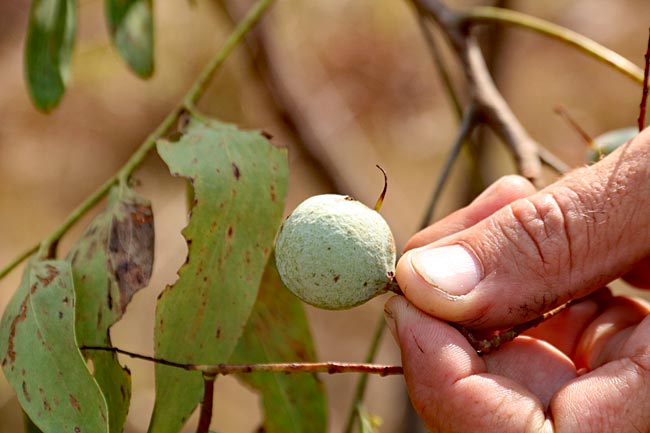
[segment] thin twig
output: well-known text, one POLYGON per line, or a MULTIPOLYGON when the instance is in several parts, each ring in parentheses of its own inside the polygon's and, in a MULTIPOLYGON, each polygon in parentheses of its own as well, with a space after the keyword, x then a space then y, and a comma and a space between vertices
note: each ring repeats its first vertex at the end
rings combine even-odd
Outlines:
POLYGON ((496 333, 488 338, 483 338, 475 334, 471 331, 459 325, 454 325, 467 339, 480 356, 486 355, 499 349, 504 344, 515 339, 518 336, 550 319, 558 314, 570 306, 584 299, 583 298, 567 302, 535 318, 520 324, 514 326, 506 330, 496 333))
POLYGON ((542 163, 546 166, 550 168, 559 174, 564 174, 570 171, 571 167, 564 162, 559 158, 547 149, 541 146, 538 150, 538 155, 542 163))
POLYGON ((217 376, 211 375, 203 375, 204 385, 204 393, 200 409, 200 415, 197 427, 196 433, 209 433, 210 424, 212 419, 213 410, 214 388, 214 382, 217 376))
POLYGON ((1 280, 20 264, 27 259, 32 255, 38 251, 40 245, 34 245, 19 255, 15 258, 3 268, 0 271, 0 280, 1 280))
POLYGON ((519 173, 540 187, 542 183, 542 173, 541 164, 538 153, 539 144, 531 138, 514 114, 498 90, 488 71, 486 63, 476 40, 468 31, 466 24, 463 20, 464 15, 453 11, 445 6, 439 0, 411 0, 420 12, 429 16, 435 21, 447 37, 461 62, 472 98, 485 123, 508 145, 515 159, 519 173))
POLYGON ((166 116, 154 132, 150 134, 119 171, 106 181, 71 213, 62 224, 58 227, 38 245, 33 246, 13 260, 0 271, 0 279, 4 277, 22 262, 40 249, 45 254, 49 254, 52 245, 58 242, 69 230, 73 226, 108 193, 111 187, 120 181, 128 178, 141 164, 155 146, 156 140, 170 131, 175 124, 178 117, 184 110, 187 105, 192 105, 197 102, 204 93, 212 77, 236 46, 251 29, 273 2, 273 0, 259 0, 251 9, 247 15, 235 28, 226 40, 221 48, 204 69, 196 83, 190 89, 179 104, 166 116))
POLYGON ((462 119, 463 113, 463 109, 454 86, 453 82, 445 64, 433 34, 427 24, 425 16, 419 13, 417 15, 417 19, 420 29, 435 65, 442 81, 447 94, 451 102, 455 112, 459 120, 462 119))
POLYGON ((258 0, 249 10, 241 21, 237 25, 225 41, 220 51, 226 54, 222 56, 218 55, 214 57, 202 72, 184 99, 185 105, 192 106, 196 104, 200 98, 205 92, 214 74, 221 66, 233 50, 243 39, 261 18, 274 0, 258 0))
POLYGON ((225 375, 266 372, 271 373, 324 373, 329 374, 352 373, 362 373, 377 374, 381 376, 404 374, 401 366, 396 366, 361 363, 326 362, 304 363, 298 363, 294 362, 280 363, 223 364, 198 364, 180 363, 163 359, 140 354, 113 347, 89 346, 82 346, 80 350, 93 350, 106 351, 125 355, 133 358, 182 369, 189 371, 199 371, 206 375, 225 375))
POLYGON ((647 49, 645 55, 644 79, 643 80, 643 89, 638 120, 638 127, 640 132, 644 129, 648 92, 648 82, 650 66, 650 34, 649 36, 647 49))
MULTIPOLYGON (((355 421, 358 415, 357 406, 363 402, 369 374, 365 373, 359 377, 355 391, 352 403, 349 410, 345 430, 344 428, 344 433, 352 433, 355 421)), ((386 323, 382 313, 379 319, 374 332, 371 342, 371 344, 364 361, 366 363, 372 363, 377 353, 385 328, 386 323)))
POLYGON ((628 77, 639 83, 643 82, 643 71, 635 64, 613 51, 578 33, 566 28, 538 18, 516 11, 486 6, 477 6, 458 13, 460 20, 468 24, 494 23, 499 24, 511 25, 534 31, 540 34, 545 35, 574 47, 599 61, 611 66, 628 77))
MULTIPOLYGON (((347 190, 348 186, 339 176, 335 176, 331 166, 322 150, 322 141, 309 122, 303 121, 305 117, 282 76, 273 57, 273 49, 268 22, 262 22, 259 26, 248 34, 246 40, 247 54, 252 65, 251 69, 254 75, 266 92, 266 96, 273 107, 279 120, 284 126, 284 130, 292 141, 299 147, 306 162, 314 167, 313 171, 320 174, 328 184, 328 189, 333 192, 347 190)), ((235 1, 222 1, 226 13, 232 21, 237 21, 242 14, 242 9, 249 2, 235 1)))
POLYGON ((542 174, 538 151, 541 146, 531 138, 514 114, 497 88, 490 75, 475 37, 468 35, 465 39, 465 46, 459 55, 464 64, 469 83, 480 113, 485 117, 487 123, 495 133, 501 137, 511 150, 517 164, 519 173, 538 186, 542 185, 542 174))
MULTIPOLYGON (((427 24, 426 17, 417 12, 417 19, 420 29, 435 65, 438 73, 442 81, 447 94, 451 102, 459 123, 462 122, 463 114, 463 109, 459 97, 452 80, 432 31, 427 24)), ((476 173, 480 177, 479 161, 472 145, 471 140, 467 140, 464 147, 467 159, 470 165, 470 173, 476 173)))
POLYGON ((477 123, 477 112, 476 107, 472 104, 464 116, 458 134, 446 160, 442 170, 440 173, 433 193, 420 225, 420 229, 427 227, 433 215, 433 213, 441 195, 442 190, 449 176, 452 167, 460 152, 463 143, 469 136, 477 123))

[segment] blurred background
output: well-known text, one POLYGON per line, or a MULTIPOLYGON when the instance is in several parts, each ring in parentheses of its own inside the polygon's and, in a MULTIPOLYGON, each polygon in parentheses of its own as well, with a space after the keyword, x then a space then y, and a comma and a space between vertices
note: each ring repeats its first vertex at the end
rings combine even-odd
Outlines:
MULTIPOLYGON (((271 132, 274 142, 289 147, 291 179, 286 213, 307 197, 321 192, 343 192, 372 206, 384 182, 375 164, 381 165, 389 174, 389 189, 381 212, 394 230, 399 250, 418 228, 438 174, 459 126, 407 0, 278 0, 263 24, 263 47, 239 48, 218 75, 200 105, 203 110, 226 121, 271 132), (265 53, 268 69, 259 74, 260 52, 265 53), (284 113, 273 103, 273 95, 284 102, 284 113), (272 77, 272 94, 263 77, 272 77)), ((129 72, 110 44, 104 20, 104 6, 101 0, 78 0, 79 26, 72 68, 72 80, 60 106, 49 116, 37 112, 30 103, 23 79, 23 49, 29 5, 25 0, 0 1, 0 267, 51 232, 90 192, 112 175, 185 93, 208 58, 216 51, 248 1, 180 0, 155 3, 156 37, 156 70, 153 79, 144 82, 129 72)), ((637 83, 568 47, 523 30, 481 26, 480 32, 498 87, 531 135, 571 166, 584 165, 586 149, 578 135, 552 111, 562 103, 591 135, 635 124, 642 89, 637 83)), ((158 156, 152 155, 135 175, 141 192, 153 201, 157 237, 154 276, 149 287, 137 293, 124 318, 112 331, 116 346, 143 353, 152 353, 153 318, 156 296, 174 279, 187 251, 180 233, 186 218, 183 181, 171 178, 158 156)), ((498 4, 564 25, 614 50, 641 66, 648 38, 650 3, 646 0, 547 0, 498 1, 498 4)), ((352 311, 328 312, 308 310, 320 360, 362 361, 386 299, 382 297, 352 311)), ((481 177, 472 179, 462 156, 455 166, 433 219, 438 219, 472 199, 477 184, 485 185, 515 169, 509 155, 490 133, 482 134, 481 177)), ((223 433, 254 432, 260 420, 257 397, 231 378, 217 380, 213 428, 223 433)), ((372 378, 367 394, 368 410, 383 419, 382 432, 418 432, 410 412, 402 377, 372 378)), ((154 401, 153 369, 149 363, 125 359, 133 373, 133 400, 126 432, 145 432, 154 401)), ((330 432, 341 432, 356 381, 353 375, 323 377, 330 404, 330 432)), ((0 374, 0 433, 21 431, 19 406, 4 378, 0 374)), ((21 268, 0 281, 0 312, 18 285, 21 268)), ((377 362, 399 364, 399 354, 390 336, 384 336, 377 362)), ((60 247, 63 254, 93 215, 89 215, 66 237, 60 247)), ((454 57, 444 50, 459 88, 464 84, 454 57)), ((492 2, 457 0, 446 3, 458 7, 492 2)))

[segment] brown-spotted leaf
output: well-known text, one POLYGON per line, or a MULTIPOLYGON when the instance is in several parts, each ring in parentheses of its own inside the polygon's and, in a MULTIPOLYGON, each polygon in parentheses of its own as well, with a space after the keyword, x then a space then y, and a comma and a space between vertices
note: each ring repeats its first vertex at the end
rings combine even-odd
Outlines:
MULTIPOLYGON (((154 250, 154 233, 152 212, 150 202, 139 196, 132 190, 123 186, 113 188, 109 196, 107 207, 103 212, 96 216, 68 254, 68 259, 72 265, 77 299, 76 312, 77 339, 79 346, 94 346, 111 347, 109 328, 122 317, 134 293, 147 285, 151 276, 154 250)), ((93 361, 95 378, 104 393, 109 409, 111 433, 118 433, 122 431, 129 408, 131 392, 131 381, 128 369, 122 367, 114 353, 89 350, 84 355, 93 361)))
POLYGON ((90 373, 75 340, 75 295, 71 268, 68 261, 30 261, 20 285, 7 307, 0 323, 0 355, 5 375, 15 391, 22 407, 35 426, 45 432, 78 433, 108 433, 108 414, 105 400, 97 384, 90 373))
POLYGON ((106 209, 95 218, 73 247, 67 256, 72 264, 77 292, 77 332, 80 345, 101 345, 107 341, 108 329, 121 318, 134 293, 146 286, 151 276, 154 253, 154 237, 153 216, 150 202, 126 187, 115 187, 110 194, 106 209))
MULTIPOLYGON (((303 303, 286 289, 281 281, 273 258, 268 261, 256 303, 243 335, 230 361, 234 363, 309 362, 316 362, 316 357, 307 319, 304 310, 303 303)), ((264 414, 263 428, 265 433, 323 433, 327 431, 327 405, 323 387, 316 375, 306 374, 285 375, 261 373, 240 374, 239 379, 254 388, 261 395, 264 414)))
MULTIPOLYGON (((188 226, 182 231, 188 243, 188 260, 179 271, 179 279, 162 293, 156 310, 155 356, 183 363, 215 364, 228 361, 241 335, 256 298, 258 289, 282 215, 288 175, 286 151, 274 146, 258 132, 238 130, 235 126, 212 121, 202 121, 191 115, 184 134, 175 142, 163 140, 158 143, 158 153, 167 164, 172 174, 190 179, 194 187, 194 204, 188 226)), ((149 431, 157 433, 177 433, 202 398, 203 382, 200 374, 156 364, 156 400, 149 431)))

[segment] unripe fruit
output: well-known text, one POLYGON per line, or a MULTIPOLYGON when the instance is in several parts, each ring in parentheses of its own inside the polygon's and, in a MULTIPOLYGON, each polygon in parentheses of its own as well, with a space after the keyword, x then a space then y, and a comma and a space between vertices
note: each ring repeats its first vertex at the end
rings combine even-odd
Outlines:
POLYGON ((590 163, 597 162, 605 156, 611 153, 619 147, 638 135, 639 131, 638 127, 628 127, 609 131, 596 137, 591 144, 588 154, 588 159, 590 163))
POLYGON ((396 258, 394 238, 387 223, 377 212, 348 196, 327 194, 314 196, 302 202, 284 222, 276 242, 276 264, 283 282, 295 295, 305 302, 324 309, 344 309, 356 306, 387 290, 393 282, 396 258))

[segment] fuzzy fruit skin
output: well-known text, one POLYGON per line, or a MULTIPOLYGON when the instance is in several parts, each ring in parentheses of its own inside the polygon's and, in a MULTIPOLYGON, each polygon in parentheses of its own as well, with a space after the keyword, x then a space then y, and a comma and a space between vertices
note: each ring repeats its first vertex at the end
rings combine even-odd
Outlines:
POLYGON ((312 196, 300 204, 283 224, 276 242, 276 264, 283 282, 295 295, 305 302, 320 308, 335 310, 354 307, 385 291, 394 274, 396 256, 393 235, 388 225, 380 214, 348 196, 329 194, 312 196))

